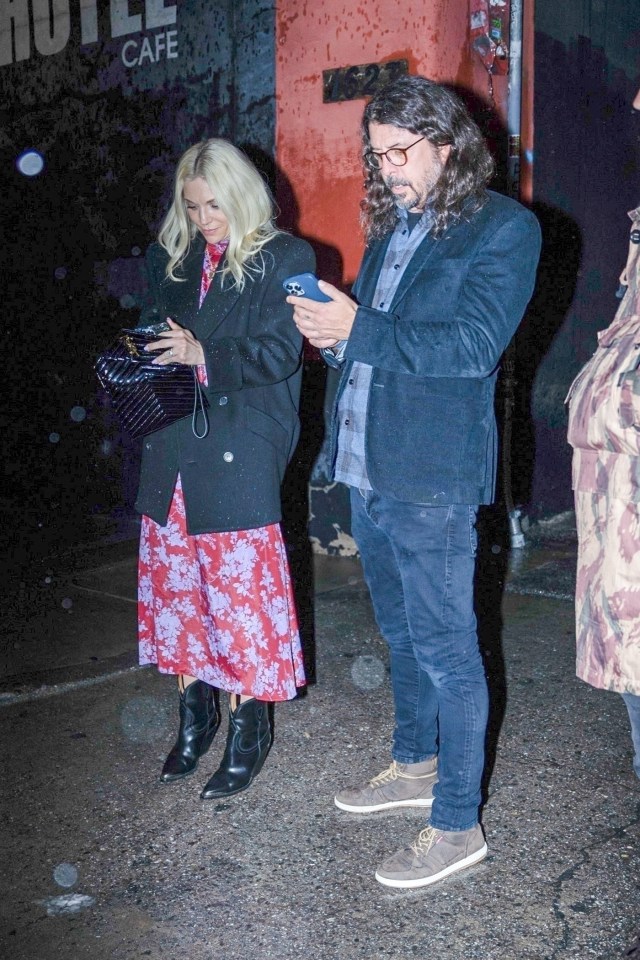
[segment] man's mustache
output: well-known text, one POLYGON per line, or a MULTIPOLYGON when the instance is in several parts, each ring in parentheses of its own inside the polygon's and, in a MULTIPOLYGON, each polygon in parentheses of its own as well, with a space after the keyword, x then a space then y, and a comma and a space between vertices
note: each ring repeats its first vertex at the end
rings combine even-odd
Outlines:
POLYGON ((385 180, 385 184, 390 188, 396 186, 411 186, 410 182, 390 174, 385 180))

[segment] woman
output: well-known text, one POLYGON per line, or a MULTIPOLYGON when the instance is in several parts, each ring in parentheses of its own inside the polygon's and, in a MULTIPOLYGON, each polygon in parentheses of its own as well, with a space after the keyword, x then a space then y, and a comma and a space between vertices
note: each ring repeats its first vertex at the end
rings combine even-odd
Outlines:
POLYGON ((229 694, 229 728, 222 762, 200 795, 205 799, 231 795, 247 788, 260 770, 272 741, 267 702, 291 699, 305 682, 298 628, 287 561, 279 524, 281 517, 280 485, 297 441, 302 339, 293 323, 282 281, 292 274, 315 269, 315 258, 308 244, 275 229, 273 203, 260 174, 241 151, 223 139, 211 139, 187 149, 176 169, 173 202, 147 258, 153 306, 143 313, 142 323, 166 320, 168 326, 147 349, 158 352, 155 364, 182 363, 195 367, 208 403, 209 428, 204 437, 195 436, 190 417, 147 436, 143 443, 141 475, 136 507, 143 516, 139 560, 139 620, 140 662, 179 677, 179 731, 160 778, 169 783, 191 774, 210 746, 220 722, 217 690, 229 694))
MULTIPOLYGON (((578 537, 578 562, 576 596, 577 676, 595 687, 615 691, 623 696, 628 710, 635 752, 634 769, 640 778, 640 207, 629 213, 632 222, 628 260, 619 281, 627 288, 613 323, 598 335, 598 349, 576 378, 569 393, 569 441, 573 448, 573 479, 578 537)), ((640 90, 635 105, 640 110, 640 90)))

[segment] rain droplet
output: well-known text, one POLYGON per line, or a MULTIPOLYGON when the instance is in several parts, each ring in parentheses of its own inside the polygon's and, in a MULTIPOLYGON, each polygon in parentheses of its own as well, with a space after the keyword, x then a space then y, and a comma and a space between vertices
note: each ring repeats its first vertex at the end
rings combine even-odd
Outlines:
POLYGON ((69 863, 64 862, 57 865, 52 873, 55 881, 59 886, 67 888, 74 886, 78 878, 78 871, 75 866, 69 863))
POLYGON ((64 267, 57 267, 54 273, 55 278, 59 280, 65 279, 67 275, 67 269, 64 267))
POLYGON ((104 456, 108 456, 112 453, 113 449, 113 442, 108 439, 104 439, 101 444, 101 452, 104 456))
POLYGON ((131 250, 132 256, 136 257, 140 256, 141 252, 142 252, 140 247, 138 246, 133 246, 131 250))
POLYGON ((44 166, 44 158, 35 150, 31 149, 25 151, 17 158, 16 163, 17 168, 23 175, 31 177, 40 174, 44 166))
POLYGON ((85 408, 78 406, 74 406, 70 412, 70 418, 75 422, 82 422, 86 418, 87 414, 85 408))
POLYGON ((136 306, 136 302, 134 297, 130 294, 124 294, 120 299, 119 303, 121 307, 125 309, 132 308, 136 306))
POLYGON ((49 441, 54 444, 59 442, 61 438, 59 434, 56 432, 52 432, 49 436, 49 441))
POLYGON ((499 545, 495 544, 491 546, 491 552, 496 555, 501 553, 501 548, 499 545))
POLYGON ((73 603, 72 599, 68 598, 64 598, 61 603, 61 605, 64 609, 69 610, 73 607, 73 603))
POLYGON ((383 664, 380 659, 372 655, 361 655, 356 658, 353 663, 351 669, 352 680, 357 687, 364 690, 372 690, 377 688, 384 682, 385 676, 385 669, 383 664))

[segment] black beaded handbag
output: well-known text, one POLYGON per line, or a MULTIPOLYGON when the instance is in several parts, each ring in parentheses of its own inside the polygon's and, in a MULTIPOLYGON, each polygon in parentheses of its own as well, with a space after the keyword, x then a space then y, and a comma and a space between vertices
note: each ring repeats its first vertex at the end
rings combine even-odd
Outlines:
POLYGON ((207 401, 197 376, 195 367, 183 364, 155 365, 151 362, 157 354, 144 352, 145 345, 158 339, 158 334, 169 329, 167 324, 156 324, 138 328, 124 328, 119 336, 96 360, 95 369, 98 379, 111 401, 125 429, 134 438, 145 436, 190 415, 193 434, 201 440, 208 432, 207 401), (202 431, 198 431, 198 414, 202 417, 202 431))

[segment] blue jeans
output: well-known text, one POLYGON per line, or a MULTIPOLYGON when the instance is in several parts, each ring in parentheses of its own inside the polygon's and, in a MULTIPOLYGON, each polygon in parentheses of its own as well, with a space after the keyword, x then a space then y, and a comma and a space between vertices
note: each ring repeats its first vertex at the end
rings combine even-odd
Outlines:
POLYGON ((488 708, 488 691, 478 643, 473 600, 473 586, 477 540, 475 525, 477 507, 464 505, 434 507, 400 502, 351 487, 352 532, 358 546, 378 625, 389 646, 395 719, 392 754, 397 762, 414 763, 438 755, 438 775, 430 821, 435 828, 451 831, 471 829, 478 821, 488 708))
POLYGON ((625 693, 622 696, 626 704, 631 724, 631 731, 634 748, 634 762, 633 764, 636 775, 640 778, 640 695, 625 693))

